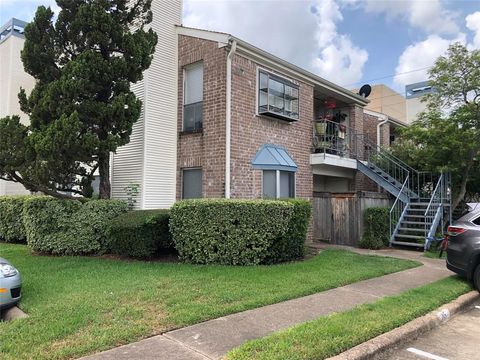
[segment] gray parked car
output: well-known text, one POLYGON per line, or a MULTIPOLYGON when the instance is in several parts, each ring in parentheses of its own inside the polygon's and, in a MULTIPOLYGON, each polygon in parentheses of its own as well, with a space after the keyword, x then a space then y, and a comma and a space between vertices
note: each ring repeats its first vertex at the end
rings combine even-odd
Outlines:
POLYGON ((11 264, 5 259, 0 257, 0 310, 2 310, 13 306, 20 300, 21 296, 21 287, 22 283, 21 276, 18 270, 11 264))
POLYGON ((469 204, 467 213, 462 216, 448 227, 447 232, 448 236, 447 259, 447 268, 465 278, 473 282, 477 290, 480 291, 480 204, 469 204))

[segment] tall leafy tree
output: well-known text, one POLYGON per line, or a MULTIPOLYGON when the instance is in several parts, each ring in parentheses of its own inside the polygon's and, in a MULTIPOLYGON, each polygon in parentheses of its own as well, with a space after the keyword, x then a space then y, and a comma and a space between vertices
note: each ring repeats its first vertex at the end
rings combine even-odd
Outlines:
POLYGON ((469 51, 464 45, 457 43, 450 46, 446 54, 438 58, 429 72, 430 78, 430 84, 434 87, 435 92, 426 97, 427 108, 410 127, 403 130, 399 141, 392 149, 396 154, 417 168, 430 171, 451 171, 453 180, 454 188, 453 206, 456 207, 464 198, 468 191, 477 192, 480 188, 478 173, 480 166, 480 51, 476 50, 469 51))
POLYGON ((143 72, 150 66, 157 42, 157 34, 146 27, 152 21, 151 0, 57 0, 60 11, 56 20, 50 8, 38 7, 34 20, 25 28, 25 42, 21 57, 26 71, 36 79, 36 85, 28 96, 23 89, 19 95, 21 110, 30 116, 29 126, 22 125, 16 116, 0 120, 0 140, 16 138, 0 146, 0 178, 21 183, 29 190, 42 192, 56 196, 75 193, 87 196, 92 194, 91 184, 94 173, 98 168, 100 179, 100 198, 109 198, 111 190, 109 171, 110 167, 110 153, 129 142, 133 124, 139 119, 142 103, 131 90, 129 84, 141 81, 143 72), (13 156, 2 156, 8 152, 13 156))

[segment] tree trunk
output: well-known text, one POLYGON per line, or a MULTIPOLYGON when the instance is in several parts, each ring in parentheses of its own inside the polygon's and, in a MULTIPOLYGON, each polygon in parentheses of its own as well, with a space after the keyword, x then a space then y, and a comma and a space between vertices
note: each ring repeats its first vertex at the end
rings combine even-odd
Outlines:
POLYGON ((475 152, 474 151, 470 151, 469 153, 469 157, 465 166, 465 167, 462 172, 462 179, 461 181, 458 195, 453 199, 452 204, 452 211, 457 207, 465 196, 466 192, 466 187, 469 176, 469 173, 473 165, 474 161, 475 152))
POLYGON ((99 193, 100 199, 110 199, 111 194, 110 173, 110 155, 108 152, 105 154, 100 154, 99 156, 98 165, 100 178, 99 193))

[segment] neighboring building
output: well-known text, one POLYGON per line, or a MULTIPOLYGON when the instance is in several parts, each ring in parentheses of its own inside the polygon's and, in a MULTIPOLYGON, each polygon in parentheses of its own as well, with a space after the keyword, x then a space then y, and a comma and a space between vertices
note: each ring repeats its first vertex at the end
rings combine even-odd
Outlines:
POLYGON ((428 81, 425 81, 407 85, 406 84, 405 91, 406 102, 407 116, 407 122, 410 123, 416 119, 419 113, 426 109, 426 103, 422 101, 422 97, 428 94, 435 92, 435 89, 430 85, 428 81))
MULTIPOLYGON (((402 123, 408 123, 406 113, 406 100, 403 96, 384 84, 372 85, 372 90, 368 98, 369 102, 365 108, 372 111, 386 115, 402 123)), ((351 90, 355 92, 359 90, 351 90)))
MULTIPOLYGON (((28 93, 34 88, 34 79, 24 71, 22 62, 20 57, 20 53, 23 48, 24 40, 24 30, 26 23, 20 20, 13 18, 0 28, 0 118, 10 115, 19 115, 21 120, 24 124, 28 123, 28 118, 25 114, 21 112, 17 95, 20 91, 20 88, 24 88, 28 93)), ((0 195, 30 194, 21 184, 0 180, 0 195)))

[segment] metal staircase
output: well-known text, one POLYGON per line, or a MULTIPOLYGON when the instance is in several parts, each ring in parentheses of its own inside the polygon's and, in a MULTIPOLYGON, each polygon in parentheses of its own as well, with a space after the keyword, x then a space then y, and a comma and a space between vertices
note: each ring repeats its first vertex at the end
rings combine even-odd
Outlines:
POLYGON ((417 171, 388 152, 368 142, 368 140, 363 140, 365 151, 363 155, 364 160, 357 158, 357 169, 396 198, 390 210, 390 245, 422 247, 426 250, 435 239, 436 231, 443 229, 445 218, 451 218, 451 186, 449 174, 442 173, 438 174, 417 171))
POLYGON ((339 137, 341 133, 345 134, 345 130, 339 129, 340 124, 327 120, 322 120, 315 123, 313 138, 314 152, 352 158, 357 160, 357 169, 394 197, 394 202, 390 210, 390 245, 396 245, 428 248, 434 239, 438 229, 442 229, 446 218, 451 221, 452 214, 451 207, 451 182, 450 175, 445 173, 437 174, 418 171, 370 141, 367 135, 358 133, 353 129, 347 128, 346 136, 339 137))

